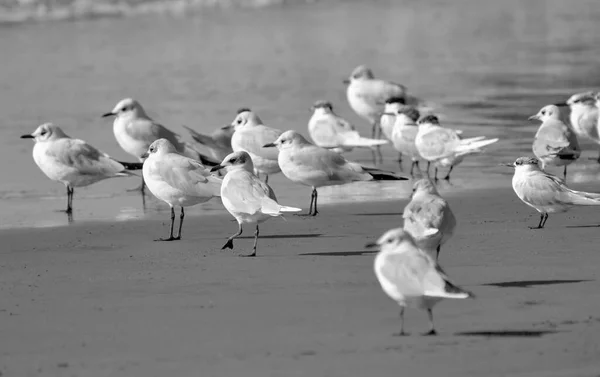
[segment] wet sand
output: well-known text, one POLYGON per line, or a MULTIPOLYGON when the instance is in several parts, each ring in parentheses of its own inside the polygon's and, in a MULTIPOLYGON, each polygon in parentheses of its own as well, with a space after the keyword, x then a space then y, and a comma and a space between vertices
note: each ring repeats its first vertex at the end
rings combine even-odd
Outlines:
POLYGON ((448 198, 460 224, 456 234, 442 250, 440 261, 454 281, 477 294, 477 300, 441 302, 434 311, 439 337, 419 336, 427 327, 426 313, 407 310, 406 325, 410 337, 392 337, 399 327, 398 308, 380 289, 372 271, 374 252, 363 249, 364 244, 400 222, 405 201, 321 207, 318 218, 288 217, 287 221, 275 219, 263 224, 257 259, 237 257, 250 250, 252 229, 246 229, 245 238, 236 241, 234 251, 220 251, 227 237, 237 229, 230 217, 220 214, 186 219, 182 241, 165 243, 151 241, 167 232, 166 213, 149 220, 114 223, 83 223, 65 227, 0 231, 3 244, 0 271, 0 370, 4 376, 266 376, 595 376, 600 373, 600 291, 599 208, 588 207, 550 217, 545 230, 528 230, 539 218, 506 188, 454 195, 448 198))

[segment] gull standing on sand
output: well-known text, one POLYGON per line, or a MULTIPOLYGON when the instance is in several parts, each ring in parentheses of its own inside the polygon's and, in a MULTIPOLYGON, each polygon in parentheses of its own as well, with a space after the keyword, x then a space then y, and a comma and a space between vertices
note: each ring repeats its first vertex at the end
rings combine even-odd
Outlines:
POLYGON ((119 162, 80 139, 74 139, 65 134, 61 128, 51 123, 41 124, 32 134, 22 135, 21 138, 29 138, 34 139, 33 157, 35 162, 45 175, 52 180, 63 183, 67 189, 67 206, 66 213, 71 214, 73 197, 75 187, 83 187, 108 178, 133 176, 137 176, 126 170, 141 170, 141 163, 133 163, 119 162))
MULTIPOLYGON (((569 121, 573 130, 580 138, 587 138, 600 146, 600 124, 599 111, 596 104, 595 93, 591 91, 588 92, 579 93, 572 95, 565 103, 557 103, 556 106, 567 106, 570 108, 569 121)), ((600 155, 596 160, 600 163, 600 155)))
POLYGON ((196 142, 209 149, 212 157, 220 161, 222 161, 224 157, 233 152, 231 145, 231 140, 234 130, 233 126, 227 124, 226 126, 217 128, 209 135, 201 134, 186 126, 182 126, 189 131, 191 136, 196 142))
MULTIPOLYGON (((405 99, 402 97, 392 97, 386 101, 382 114, 381 114, 379 122, 381 130, 384 136, 393 143, 392 134, 394 126, 396 119, 396 115, 405 105, 405 99)), ((399 152, 398 162, 402 167, 402 152, 399 152)))
POLYGON ((449 205, 446 200, 441 197, 436 188, 429 178, 425 178, 414 182, 411 200, 405 208, 403 213, 404 225, 404 230, 412 235, 418 247, 438 259, 441 247, 446 241, 452 237, 456 224, 456 219, 451 210, 449 205))
POLYGON ((379 247, 379 251, 375 258, 374 267, 375 273, 383 290, 387 295, 398 303, 401 308, 400 312, 401 326, 399 336, 407 335, 404 331, 404 312, 406 307, 412 307, 427 310, 431 330, 423 335, 437 335, 434 325, 432 310, 433 306, 443 299, 458 299, 475 298, 473 294, 453 284, 442 269, 431 256, 418 248, 412 236, 401 228, 386 231, 375 243, 369 243, 365 247, 379 247))
POLYGON ((407 180, 407 178, 398 176, 393 173, 365 167, 353 162, 348 161, 341 155, 330 150, 313 145, 297 132, 290 130, 280 135, 278 139, 271 143, 264 145, 265 148, 276 147, 279 151, 278 162, 282 172, 291 181, 312 187, 311 200, 308 216, 317 216, 317 188, 325 186, 340 185, 356 181, 387 180, 407 180))
POLYGON ((147 153, 139 157, 144 158, 143 173, 146 184, 154 196, 170 205, 171 218, 170 235, 167 239, 160 238, 155 241, 171 241, 181 239, 181 233, 184 216, 184 207, 192 206, 209 200, 214 197, 220 197, 222 179, 211 174, 199 161, 180 154, 172 143, 166 139, 158 139, 149 146, 147 153), (173 236, 175 217, 174 206, 181 206, 179 230, 177 238, 173 236))
POLYGON ((395 116, 395 122, 392 130, 391 139, 394 147, 401 155, 404 154, 410 157, 411 163, 410 175, 413 176, 413 172, 415 167, 420 171, 419 164, 419 160, 421 157, 416 146, 415 141, 419 128, 416 122, 420 115, 419 111, 415 108, 410 106, 406 106, 396 111, 395 116))
POLYGON ((331 103, 326 101, 316 101, 312 108, 313 113, 309 121, 308 126, 309 135, 317 146, 334 150, 339 153, 346 151, 350 151, 356 147, 364 147, 371 148, 375 146, 387 144, 388 140, 378 140, 361 137, 351 124, 348 121, 334 113, 331 103))
POLYGON ((581 151, 576 135, 560 118, 560 109, 555 105, 547 105, 540 110, 536 115, 529 117, 529 120, 540 120, 542 123, 535 136, 532 148, 533 152, 542 165, 542 170, 546 170, 546 165, 564 166, 564 178, 566 181, 567 173, 567 166, 576 160, 580 157, 581 151))
POLYGON ((259 223, 263 222, 272 217, 280 217, 285 212, 298 212, 302 209, 279 205, 274 192, 268 184, 261 181, 254 173, 254 167, 250 156, 247 152, 239 151, 226 156, 220 165, 213 167, 210 171, 215 171, 225 168, 227 172, 221 186, 221 199, 225 207, 238 223, 238 232, 230 237, 221 249, 233 248, 233 240, 242 234, 242 224, 256 224, 254 244, 252 253, 244 256, 252 257, 256 256, 257 241, 259 234, 259 223))
POLYGON ((484 136, 465 139, 461 139, 457 130, 441 127, 438 118, 434 115, 428 115, 418 121, 418 131, 415 141, 416 147, 419 153, 428 163, 427 171, 429 175, 430 164, 433 163, 435 167, 435 172, 434 179, 437 180, 437 173, 438 167, 449 167, 449 171, 444 179, 449 181, 451 172, 455 166, 462 162, 463 158, 468 155, 483 152, 480 148, 498 142, 498 138, 484 140, 484 136))
POLYGON ((563 180, 545 172, 539 168, 539 162, 536 158, 526 157, 520 157, 512 164, 507 165, 515 168, 512 184, 514 191, 520 200, 540 213, 540 221, 537 227, 530 227, 530 229, 540 229, 544 227, 550 212, 551 213, 567 212, 572 206, 585 205, 600 205, 600 194, 596 193, 591 193, 573 190, 568 188, 563 180))
POLYGON ((231 140, 232 149, 236 152, 241 151, 247 152, 251 156, 256 175, 264 174, 266 177, 264 182, 268 182, 268 176, 277 173, 281 171, 277 161, 279 152, 275 149, 264 149, 263 145, 273 142, 281 135, 283 131, 265 126, 260 118, 254 112, 247 108, 241 108, 238 113, 232 124, 235 130, 231 140))
MULTIPOLYGON (((192 148, 190 144, 179 141, 179 135, 173 132, 150 118, 138 101, 131 98, 126 98, 117 103, 111 112, 103 114, 102 117, 109 117, 114 116, 113 129, 114 135, 118 143, 123 150, 143 162, 143 155, 147 152, 150 145, 156 140, 160 138, 167 139, 176 149, 180 153, 190 158, 200 161, 204 164, 211 166, 217 165, 218 162, 201 154, 192 148)), ((144 181, 142 177, 142 183, 139 189, 144 194, 144 181)))

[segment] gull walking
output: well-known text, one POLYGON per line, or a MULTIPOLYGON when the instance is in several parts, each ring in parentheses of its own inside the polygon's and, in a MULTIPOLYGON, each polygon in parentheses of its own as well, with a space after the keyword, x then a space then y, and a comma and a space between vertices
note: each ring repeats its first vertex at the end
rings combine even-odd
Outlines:
POLYGON ((160 238, 155 241, 171 241, 181 239, 182 224, 184 219, 184 208, 208 201, 212 198, 220 196, 221 179, 213 175, 198 161, 180 154, 172 143, 166 139, 158 139, 149 146, 147 153, 140 157, 144 159, 143 174, 146 184, 154 196, 170 205, 171 219, 170 236, 164 239, 160 238), (175 217, 175 206, 181 206, 179 229, 177 237, 173 236, 175 217))
POLYGON ((455 166, 462 162, 463 158, 468 155, 482 152, 481 148, 494 143, 498 141, 498 138, 484 140, 484 136, 462 139, 461 138, 458 131, 440 126, 438 118, 434 115, 428 115, 418 121, 419 128, 415 140, 416 147, 419 153, 428 163, 427 171, 429 175, 430 164, 433 163, 435 167, 435 173, 434 177, 437 181, 437 173, 438 167, 449 167, 449 171, 444 179, 449 181, 451 172, 455 166))
POLYGON ((456 224, 456 219, 451 210, 449 205, 446 200, 441 197, 433 183, 428 178, 424 178, 414 182, 411 200, 405 208, 403 213, 404 225, 404 230, 412 235, 418 247, 432 255, 438 260, 441 247, 446 241, 452 237, 456 224))
POLYGON ((366 247, 378 247, 380 250, 375 258, 374 269, 378 280, 384 292, 391 298, 396 301, 401 308, 400 312, 401 326, 399 335, 407 335, 404 331, 404 312, 406 307, 411 307, 426 310, 428 314, 430 329, 425 335, 437 335, 434 325, 432 307, 443 299, 458 299, 475 298, 473 294, 453 284, 445 273, 432 257, 418 248, 412 235, 400 228, 387 231, 374 243, 368 243, 366 247))
MULTIPOLYGON (((366 147, 371 148, 375 146, 387 144, 388 140, 378 140, 361 137, 351 124, 343 118, 334 113, 331 103, 326 101, 318 101, 312 106, 313 114, 310 119, 308 125, 309 134, 316 145, 325 148, 332 149, 336 152, 340 153, 351 150, 356 147, 366 147)), ((374 153, 374 159, 376 163, 376 157, 374 153)))
POLYGON ((252 257, 256 256, 257 241, 259 234, 259 224, 273 217, 280 217, 286 212, 298 212, 302 209, 279 205, 274 192, 268 184, 261 181, 254 173, 254 167, 250 156, 247 152, 239 151, 226 156, 220 165, 213 167, 210 171, 215 171, 225 168, 227 172, 221 186, 221 199, 225 207, 238 223, 238 232, 229 237, 222 249, 228 248, 233 249, 233 240, 242 234, 242 224, 256 224, 253 253, 244 256, 252 257))
POLYGON ((573 206, 584 205, 600 205, 600 194, 573 190, 568 188, 563 180, 545 172, 539 168, 539 162, 536 158, 526 157, 519 157, 514 163, 506 165, 515 168, 512 184, 514 191, 520 200, 540 213, 540 221, 537 227, 530 227, 530 229, 540 229, 544 227, 550 213, 554 213, 565 212, 573 206))
POLYGON ((80 139, 74 139, 65 134, 61 128, 51 123, 41 124, 32 134, 22 135, 21 138, 29 138, 34 139, 33 158, 35 162, 45 175, 52 180, 63 183, 67 189, 67 206, 66 213, 71 214, 74 191, 74 187, 83 187, 108 178, 132 176, 137 176, 126 170, 141 170, 141 163, 133 163, 119 162, 80 139))
POLYGON ((560 118, 560 111, 558 107, 554 105, 547 105, 540 110, 537 114, 530 117, 529 120, 540 120, 542 123, 535 136, 532 148, 533 152, 542 165, 542 170, 546 170, 546 165, 564 166, 564 178, 566 181, 567 173, 567 166, 576 160, 580 157, 581 151, 576 135, 560 118))
MULTIPOLYGON (((393 143, 392 136, 394 125, 396 121, 396 115, 405 105, 405 101, 403 97, 392 97, 386 101, 382 114, 381 114, 379 122, 381 130, 384 136, 393 143)), ((402 167, 402 153, 400 150, 398 158, 398 162, 402 167)))
POLYGON ((341 155, 330 150, 313 145, 297 132, 290 130, 280 135, 278 139, 271 143, 264 145, 265 148, 276 147, 279 151, 278 163, 284 175, 291 181, 312 187, 311 201, 308 216, 316 216, 318 212, 317 207, 317 188, 325 186, 340 185, 356 181, 387 180, 407 180, 407 178, 398 176, 393 173, 383 171, 376 169, 364 167, 356 163, 348 161, 341 155))
POLYGON ((211 134, 207 135, 199 133, 192 129, 186 126, 182 126, 189 131, 191 136, 196 142, 209 149, 212 157, 220 161, 224 160, 224 157, 233 152, 231 145, 231 140, 234 130, 233 126, 227 125, 224 127, 220 127, 213 131, 211 134))
MULTIPOLYGON (((569 121, 573 130, 580 138, 586 138, 599 145, 600 145, 600 124, 599 111, 596 104, 595 93, 591 91, 572 95, 566 102, 556 104, 556 106, 567 106, 570 108, 569 121)), ((600 155, 596 160, 600 163, 600 155)))
MULTIPOLYGON (((150 145, 156 140, 160 138, 167 139, 176 149, 179 153, 193 159, 200 161, 204 164, 211 166, 217 165, 218 162, 194 150, 190 144, 180 141, 179 135, 173 132, 150 118, 138 101, 131 98, 126 98, 117 103, 111 112, 103 114, 102 117, 115 117, 113 124, 113 129, 114 135, 118 143, 123 150, 143 162, 143 155, 147 152, 150 145)), ((139 189, 143 194, 145 188, 143 177, 142 183, 139 189)))
POLYGON ((419 160, 421 157, 416 146, 415 141, 419 128, 416 122, 420 115, 419 111, 415 108, 410 106, 406 106, 396 111, 395 116, 395 122, 392 130, 391 139, 394 147, 401 155, 404 154, 410 157, 411 163, 410 175, 413 176, 413 172, 415 167, 419 170, 419 160))
POLYGON ((245 151, 250 155, 257 175, 264 174, 266 177, 264 182, 268 182, 268 176, 280 172, 281 170, 278 164, 278 151, 274 149, 268 149, 262 148, 263 145, 274 142, 283 132, 280 130, 265 126, 260 118, 252 111, 246 108, 241 108, 231 125, 235 128, 231 141, 232 148, 234 152, 245 151))

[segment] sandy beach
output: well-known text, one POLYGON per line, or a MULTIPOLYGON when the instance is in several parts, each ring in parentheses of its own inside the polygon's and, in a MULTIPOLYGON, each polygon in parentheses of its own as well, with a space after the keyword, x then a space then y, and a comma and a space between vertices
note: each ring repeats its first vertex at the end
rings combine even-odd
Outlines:
POLYGON ((546 230, 528 230, 539 218, 507 188, 453 196, 448 199, 460 223, 456 234, 442 250, 440 261, 454 281, 477 294, 477 300, 441 302, 434 311, 439 337, 421 337, 427 326, 426 313, 412 310, 405 316, 410 337, 392 337, 399 327, 398 307, 380 290, 372 269, 374 254, 362 246, 388 229, 401 224, 401 211, 407 201, 322 207, 317 218, 287 217, 287 221, 275 219, 263 224, 257 259, 237 257, 252 248, 251 229, 235 245, 234 251, 220 251, 220 247, 237 226, 228 215, 199 216, 186 219, 182 242, 152 242, 168 230, 164 218, 116 223, 83 223, 65 227, 0 231, 3 244, 0 271, 0 289, 3 298, 0 307, 0 370, 4 376, 366 376, 598 376, 600 372, 600 315, 597 308, 600 301, 598 234, 600 215, 596 208, 583 208, 550 217, 546 230))

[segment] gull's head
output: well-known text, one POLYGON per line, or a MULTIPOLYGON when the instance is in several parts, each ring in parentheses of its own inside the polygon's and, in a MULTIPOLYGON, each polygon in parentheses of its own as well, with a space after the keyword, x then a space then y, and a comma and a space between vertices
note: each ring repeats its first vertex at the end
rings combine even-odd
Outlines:
POLYGON ((571 107, 588 106, 594 106, 596 102, 596 97, 595 99, 596 94, 592 91, 577 93, 572 95, 566 102, 554 104, 557 106, 567 106, 571 107))
POLYGON ((420 112, 415 107, 409 106, 405 106, 397 111, 398 116, 402 115, 404 116, 414 123, 416 123, 420 116, 420 112))
POLYGON ((521 157, 517 158, 513 164, 508 164, 508 166, 510 166, 514 167, 516 171, 524 171, 539 170, 539 161, 537 158, 533 157, 528 157, 524 156, 526 157, 521 157))
POLYGON ((276 147, 280 150, 285 150, 283 149, 291 148, 294 146, 310 144, 302 135, 297 132, 292 130, 288 130, 280 135, 274 142, 264 145, 265 148, 272 147, 276 147))
POLYGON ((438 126, 440 125, 438 117, 434 115, 427 115, 420 119, 417 123, 420 126, 429 126, 433 125, 438 126))
POLYGON ((396 228, 387 231, 375 242, 367 243, 364 247, 371 248, 378 248, 382 251, 391 250, 396 248, 402 245, 407 245, 415 247, 415 242, 412 236, 401 228, 396 228))
POLYGON ((243 169, 253 173, 254 167, 252 160, 250 156, 247 152, 243 151, 239 151, 230 154, 226 156, 220 164, 211 168, 211 172, 223 169, 224 168, 229 171, 236 169, 243 169))
POLYGON ((371 69, 365 65, 360 65, 353 70, 349 78, 345 80, 344 81, 345 84, 349 84, 354 81, 361 80, 365 80, 374 79, 374 77, 373 73, 371 69))
POLYGON ((173 144, 167 139, 162 138, 156 140, 149 146, 148 151, 141 156, 141 158, 147 158, 153 156, 159 156, 164 155, 170 153, 177 153, 177 150, 173 144))
POLYGON ((383 114, 384 115, 394 115, 401 109, 405 106, 405 101, 404 97, 393 97, 389 99, 385 102, 385 104, 383 114))
POLYGON ((547 105, 540 109, 537 114, 534 115, 528 118, 530 120, 539 120, 543 122, 547 120, 552 119, 560 120, 560 110, 558 106, 556 105, 547 105))
POLYGON ((262 124, 262 120, 252 111, 248 107, 239 109, 237 114, 231 125, 237 130, 243 127, 250 127, 260 125, 262 124))
POLYGON ((27 138, 34 139, 35 142, 42 142, 54 140, 66 137, 68 137, 62 130, 61 128, 57 126, 52 123, 44 123, 36 128, 36 129, 32 134, 22 135, 21 138, 27 138))
POLYGON ((418 179, 415 183, 414 181, 411 198, 420 194, 432 194, 439 195, 439 194, 435 185, 429 178, 418 179))
POLYGON ((311 109, 313 110, 313 114, 319 114, 317 115, 325 114, 329 114, 333 113, 333 108, 332 104, 328 101, 323 100, 319 100, 314 103, 311 109))
POLYGON ((106 113, 101 116, 106 117, 115 116, 119 118, 136 117, 141 116, 145 116, 144 110, 137 100, 131 98, 125 98, 117 103, 111 112, 106 113))

